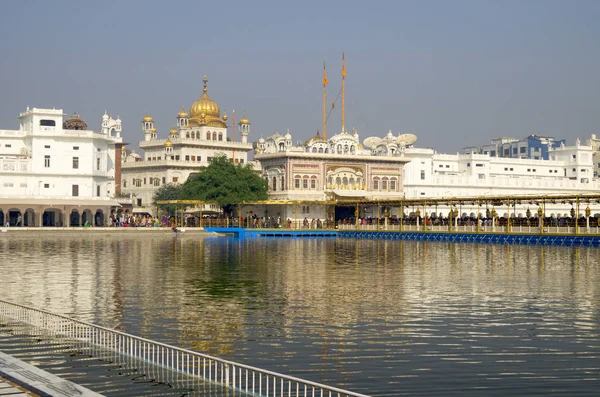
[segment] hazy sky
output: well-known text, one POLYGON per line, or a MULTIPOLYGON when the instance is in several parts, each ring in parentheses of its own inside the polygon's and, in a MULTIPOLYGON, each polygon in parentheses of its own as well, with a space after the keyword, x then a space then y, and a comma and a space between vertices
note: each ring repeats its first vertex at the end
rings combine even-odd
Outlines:
MULTIPOLYGON (((17 115, 28 106, 62 108, 68 115, 78 111, 92 129, 99 129, 104 110, 123 118, 124 139, 136 148, 142 139, 141 120, 147 111, 154 117, 160 138, 167 136, 182 105, 188 108, 202 93, 202 76, 208 74, 209 94, 229 116, 235 108, 238 120, 245 111, 252 124, 251 141, 289 129, 295 141, 307 139, 322 128, 322 62, 327 62, 329 106, 335 99, 341 87, 341 53, 346 54, 346 127, 356 127, 362 140, 370 136, 382 136, 388 132, 417 134, 419 147, 431 147, 441 152, 456 152, 465 146, 487 144, 491 138, 502 136, 524 137, 533 132, 565 139, 570 144, 600 130, 600 1, 483 1, 296 1, 55 1, 4 0, 0 17, 0 95, 0 129, 18 129, 17 115)), ((327 125, 329 137, 341 129, 341 104, 339 99, 327 125)))

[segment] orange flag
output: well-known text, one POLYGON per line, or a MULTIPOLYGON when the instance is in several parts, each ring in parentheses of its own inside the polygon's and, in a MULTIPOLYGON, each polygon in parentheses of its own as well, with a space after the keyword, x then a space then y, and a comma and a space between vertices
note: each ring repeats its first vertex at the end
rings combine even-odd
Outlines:
POLYGON ((342 55, 342 77, 345 77, 346 75, 346 69, 345 65, 344 52, 342 55))
POLYGON ((327 85, 328 83, 327 77, 326 75, 326 71, 325 62, 324 65, 324 70, 323 85, 327 85))

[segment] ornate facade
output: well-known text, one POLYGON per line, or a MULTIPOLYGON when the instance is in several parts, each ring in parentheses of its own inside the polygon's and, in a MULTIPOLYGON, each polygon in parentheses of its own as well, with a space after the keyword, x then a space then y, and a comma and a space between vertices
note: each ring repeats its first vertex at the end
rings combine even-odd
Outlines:
POLYGON ((152 116, 148 114, 142 119, 142 131, 144 138, 139 145, 144 154, 123 150, 123 163, 121 181, 122 192, 133 197, 137 212, 155 213, 155 209, 151 205, 154 192, 162 185, 172 183, 183 184, 189 176, 203 166, 207 166, 213 157, 221 155, 231 158, 234 163, 247 163, 252 146, 248 141, 250 130, 250 121, 244 116, 237 125, 239 129, 239 141, 235 141, 236 136, 229 132, 227 123, 229 119, 226 114, 221 115, 221 110, 218 104, 208 96, 207 77, 203 77, 203 92, 200 98, 191 105, 189 114, 183 107, 177 115, 175 125, 169 132, 168 138, 159 138, 152 116))
POLYGON ((343 131, 327 140, 318 133, 303 144, 294 146, 289 132, 284 135, 275 134, 265 139, 261 138, 256 145, 255 160, 260 163, 261 173, 269 187, 269 198, 274 201, 309 201, 315 204, 303 206, 302 213, 298 214, 291 204, 280 208, 279 216, 294 219, 305 216, 322 219, 331 218, 331 214, 326 214, 326 208, 317 202, 335 200, 371 200, 396 198, 403 195, 404 165, 411 160, 404 157, 405 148, 412 146, 414 140, 403 139, 407 136, 394 136, 391 131, 382 138, 374 137, 365 139, 366 148, 360 143, 358 131, 354 130, 350 133, 343 131))

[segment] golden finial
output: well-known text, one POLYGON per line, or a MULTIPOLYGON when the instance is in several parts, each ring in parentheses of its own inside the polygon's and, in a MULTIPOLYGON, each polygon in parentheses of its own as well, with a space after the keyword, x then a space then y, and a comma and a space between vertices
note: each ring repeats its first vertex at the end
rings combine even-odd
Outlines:
POLYGON ((207 77, 205 73, 203 80, 204 85, 203 90, 204 93, 207 93, 207 80, 208 82, 207 77))
POLYGON ((228 120, 228 117, 226 113, 225 112, 222 118, 225 122, 226 121, 228 120))

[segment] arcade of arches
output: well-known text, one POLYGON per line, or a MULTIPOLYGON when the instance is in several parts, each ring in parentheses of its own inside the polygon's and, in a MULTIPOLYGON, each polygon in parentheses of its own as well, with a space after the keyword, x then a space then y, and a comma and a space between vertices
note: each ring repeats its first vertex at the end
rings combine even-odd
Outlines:
POLYGON ((0 225, 3 227, 23 226, 24 227, 80 227, 84 226, 97 227, 101 227, 105 226, 111 213, 111 207, 62 206, 50 205, 45 206, 37 205, 33 206, 29 205, 2 205, 0 208, 0 225))

